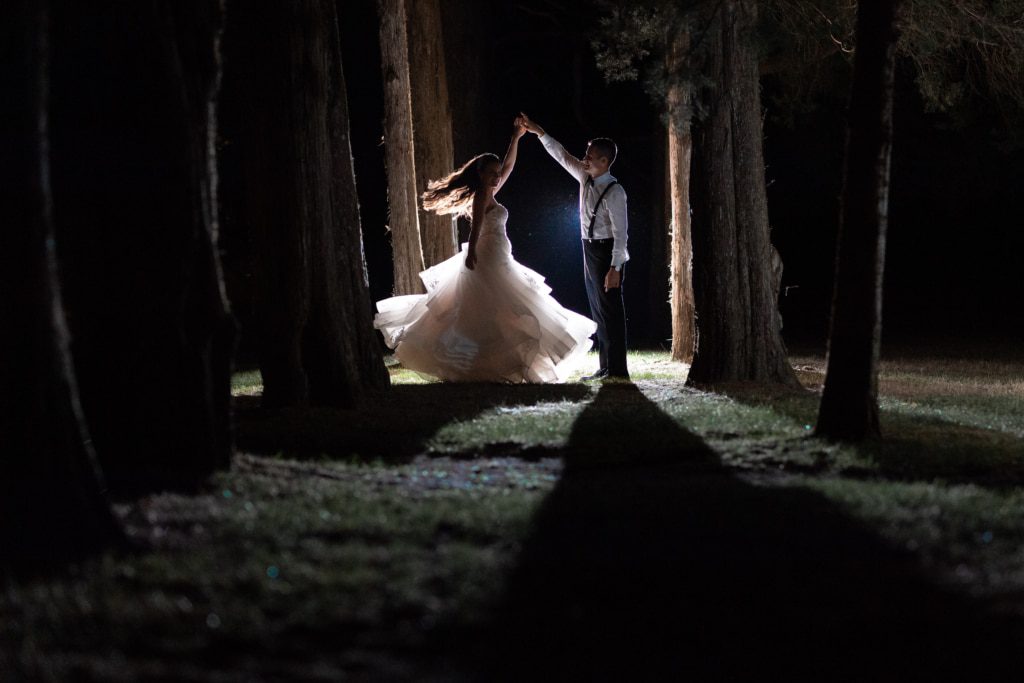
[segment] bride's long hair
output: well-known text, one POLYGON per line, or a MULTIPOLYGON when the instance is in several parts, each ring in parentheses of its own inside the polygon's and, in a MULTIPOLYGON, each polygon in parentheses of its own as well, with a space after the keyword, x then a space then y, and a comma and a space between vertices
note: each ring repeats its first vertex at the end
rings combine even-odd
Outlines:
POLYGON ((442 179, 430 181, 422 196, 424 209, 438 214, 471 217, 473 196, 484 185, 479 171, 490 161, 501 163, 496 154, 490 153, 483 153, 472 158, 460 167, 442 179))

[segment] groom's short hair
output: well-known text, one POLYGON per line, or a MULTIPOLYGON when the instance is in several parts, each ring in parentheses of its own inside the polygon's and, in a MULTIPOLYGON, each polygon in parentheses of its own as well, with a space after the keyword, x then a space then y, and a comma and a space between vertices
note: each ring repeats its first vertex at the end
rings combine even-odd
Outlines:
POLYGON ((615 142, 609 138, 600 137, 592 140, 587 144, 597 152, 600 157, 604 157, 609 159, 609 166, 613 163, 617 156, 617 146, 615 142))

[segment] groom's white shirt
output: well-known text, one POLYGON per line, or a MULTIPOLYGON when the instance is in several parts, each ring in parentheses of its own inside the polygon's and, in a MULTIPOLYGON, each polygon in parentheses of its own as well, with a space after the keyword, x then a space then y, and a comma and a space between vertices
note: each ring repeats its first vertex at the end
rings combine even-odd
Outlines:
POLYGON ((596 209, 597 214, 594 226, 594 239, 614 238, 611 266, 617 268, 630 259, 627 249, 627 238, 628 228, 626 192, 621 185, 616 185, 602 198, 600 207, 594 206, 606 187, 616 179, 608 172, 595 179, 593 183, 586 183, 589 176, 584 169, 583 162, 565 150, 563 146, 549 135, 545 134, 539 138, 545 149, 568 173, 577 179, 580 184, 580 198, 579 209, 581 237, 586 240, 591 218, 596 209))

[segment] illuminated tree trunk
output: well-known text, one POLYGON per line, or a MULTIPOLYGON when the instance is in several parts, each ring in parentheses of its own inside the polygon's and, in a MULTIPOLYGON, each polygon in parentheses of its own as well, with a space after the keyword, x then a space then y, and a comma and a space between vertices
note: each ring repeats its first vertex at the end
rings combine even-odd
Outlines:
POLYGON ((675 73, 667 93, 668 137, 668 153, 671 206, 671 268, 672 360, 689 363, 693 360, 695 342, 695 312, 692 273, 692 259, 693 255, 691 233, 690 198, 692 139, 690 128, 691 111, 689 86, 678 75, 689 44, 689 32, 680 30, 671 39, 671 46, 667 56, 667 68, 670 74, 675 73))
POLYGON ((689 131, 682 132, 677 125, 669 130, 669 157, 670 167, 672 228, 671 257, 672 359, 679 362, 692 363, 695 344, 695 314, 692 277, 692 249, 689 193, 692 138, 689 131))
POLYGON ((373 329, 363 257, 358 205, 350 147, 348 115, 335 3, 325 0, 292 3, 283 0, 256 4, 238 1, 229 13, 233 90, 245 103, 237 142, 243 174, 243 211, 253 246, 255 320, 266 407, 312 404, 351 406, 364 396, 382 391, 389 382, 373 329))
MULTIPOLYGON (((452 119, 449 102, 441 13, 439 0, 406 0, 408 23, 408 43, 415 164, 416 193, 417 199, 425 191, 429 180, 441 178, 453 169, 452 119)), ((455 222, 451 216, 442 216, 419 209, 418 215, 425 266, 435 265, 454 255, 458 249, 455 222)))
POLYGON ((8 114, 0 120, 0 135, 6 158, 0 170, 0 188, 6 223, 0 235, 0 528, 0 572, 29 570, 83 555, 121 537, 104 493, 102 479, 81 414, 57 272, 49 175, 48 105, 49 87, 49 9, 47 1, 15 0, 4 8, 4 20, 0 26, 0 81, 8 98, 8 114))
POLYGON ((219 41, 224 10, 218 0, 174 3, 142 1, 114 4, 54 3, 52 116, 54 216, 65 300, 82 406, 98 457, 111 488, 130 491, 196 487, 209 473, 229 466, 232 449, 230 417, 230 373, 235 329, 223 295, 216 239, 215 103, 220 79, 219 41))
POLYGON ((873 3, 863 2, 858 4, 856 33, 857 39, 852 90, 849 107, 845 173, 842 196, 826 377, 816 429, 818 434, 830 438, 856 441, 880 436, 877 384, 881 328, 882 288, 884 266, 892 137, 894 58, 897 34, 895 19, 901 2, 873 3))
POLYGON ((377 0, 380 28, 380 39, 385 107, 384 136, 388 182, 389 227, 392 240, 394 276, 394 294, 399 295, 421 293, 425 291, 418 275, 424 268, 424 259, 419 228, 415 155, 413 143, 413 127, 405 0, 377 0))
POLYGON ((707 94, 708 116, 701 122, 695 144, 695 193, 693 226, 694 284, 699 339, 688 381, 699 384, 748 381, 798 386, 782 341, 773 278, 766 195, 757 54, 752 38, 757 12, 754 0, 724 0, 708 32, 709 66, 707 72, 713 81, 707 94))
POLYGON ((670 294, 672 286, 670 245, 671 241, 671 188, 668 152, 668 130, 659 117, 651 123, 659 133, 659 138, 653 149, 651 178, 661 178, 663 187, 654 196, 651 206, 650 264, 647 288, 651 294, 648 298, 648 317, 652 338, 661 342, 666 339, 671 341, 672 331, 671 298, 670 294))

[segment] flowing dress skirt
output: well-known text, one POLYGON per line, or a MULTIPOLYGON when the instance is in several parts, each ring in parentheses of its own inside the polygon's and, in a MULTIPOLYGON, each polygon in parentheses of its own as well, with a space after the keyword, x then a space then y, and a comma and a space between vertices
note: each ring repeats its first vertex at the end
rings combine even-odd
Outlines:
POLYGON ((564 308, 552 296, 542 276, 512 259, 510 244, 504 232, 504 220, 486 221, 477 242, 477 262, 473 271, 465 267, 467 245, 463 244, 460 253, 420 273, 427 294, 398 296, 377 302, 378 313, 373 322, 402 365, 424 375, 461 383, 474 381, 547 383, 564 381, 590 348, 596 324, 586 317, 564 308))

